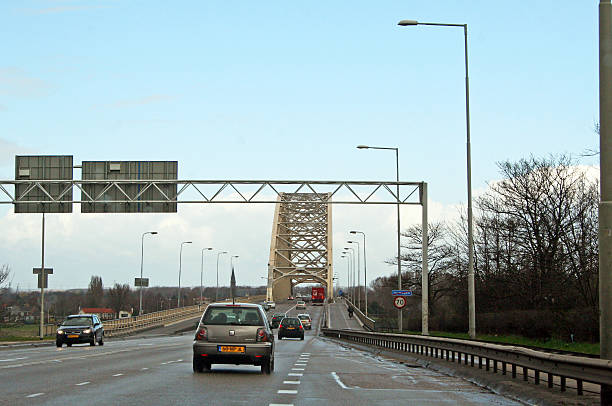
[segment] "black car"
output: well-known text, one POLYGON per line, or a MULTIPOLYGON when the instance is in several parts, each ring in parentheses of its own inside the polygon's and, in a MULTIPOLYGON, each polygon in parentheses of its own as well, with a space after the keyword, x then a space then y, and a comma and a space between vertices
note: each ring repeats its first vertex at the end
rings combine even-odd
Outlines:
POLYGON ((276 328, 278 328, 280 323, 283 318, 285 318, 285 314, 274 314, 272 317, 271 321, 271 325, 273 329, 276 328))
POLYGON ((304 329, 302 323, 299 318, 295 317, 285 317, 281 322, 279 326, 278 333, 278 339, 281 340, 288 337, 297 338, 304 340, 304 329))
POLYGON ((88 343, 92 346, 95 346, 96 341, 99 345, 104 345, 103 337, 104 333, 103 326, 97 315, 85 314, 80 315, 69 315, 60 325, 56 334, 56 346, 61 348, 64 343, 69 347, 73 344, 82 343, 88 343))

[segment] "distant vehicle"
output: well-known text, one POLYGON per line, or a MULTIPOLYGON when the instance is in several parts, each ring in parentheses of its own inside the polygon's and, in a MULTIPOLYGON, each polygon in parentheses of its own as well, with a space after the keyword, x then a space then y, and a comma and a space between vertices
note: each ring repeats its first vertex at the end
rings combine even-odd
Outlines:
POLYGON ((325 289, 322 287, 313 287, 311 297, 313 306, 314 305, 323 305, 325 298, 325 289))
POLYGON ((270 374, 274 369, 274 338, 265 313, 261 305, 246 303, 218 303, 209 305, 203 314, 197 328, 193 343, 193 372, 211 371, 211 364, 248 364, 261 366, 261 373, 270 374))
POLYGON ((271 309, 271 308, 267 301, 266 303, 265 301, 261 303, 261 305, 265 311, 267 311, 271 309))
POLYGON ((104 332, 103 326, 97 315, 87 314, 80 314, 78 315, 69 315, 60 325, 56 333, 56 345, 59 349, 64 343, 70 348, 72 344, 83 343, 88 343, 94 347, 96 342, 100 345, 104 344, 103 338, 104 332))
POLYGON ((274 314, 272 317, 271 321, 271 325, 273 329, 278 327, 283 318, 285 318, 285 314, 284 313, 280 313, 278 314, 274 314))
POLYGON ((305 302, 300 300, 301 301, 297 301, 296 305, 296 309, 306 309, 306 305, 305 302))
POLYGON ((274 301, 268 301, 267 303, 271 309, 275 309, 276 307, 276 305, 274 301))
POLYGON ((292 301, 290 300, 295 300, 295 297, 294 296, 290 296, 289 295, 288 300, 292 301))
POLYGON ((311 330, 312 326, 312 322, 311 318, 309 314, 298 314, 297 316, 300 321, 301 321, 304 328, 310 330, 311 330))
POLYGON ((278 333, 278 339, 281 340, 288 337, 297 338, 304 340, 304 328, 299 318, 295 317, 285 317, 281 322, 279 326, 278 333))

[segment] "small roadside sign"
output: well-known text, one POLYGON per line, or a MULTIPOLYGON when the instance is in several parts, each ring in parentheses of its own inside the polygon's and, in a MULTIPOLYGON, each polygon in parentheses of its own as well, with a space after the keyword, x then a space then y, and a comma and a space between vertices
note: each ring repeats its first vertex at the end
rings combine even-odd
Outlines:
POLYGON ((404 296, 396 296, 394 299, 394 306, 399 309, 401 309, 406 306, 407 302, 404 296))
POLYGON ((135 286, 138 287, 148 287, 149 285, 149 279, 147 278, 135 278, 135 286))
POLYGON ((412 291, 408 290, 392 290, 392 296, 412 296, 412 291))

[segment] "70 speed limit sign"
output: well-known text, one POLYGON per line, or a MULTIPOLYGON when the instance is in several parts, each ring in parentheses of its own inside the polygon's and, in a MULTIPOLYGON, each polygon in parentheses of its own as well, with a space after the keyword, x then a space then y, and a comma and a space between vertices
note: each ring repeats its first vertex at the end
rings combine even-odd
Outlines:
POLYGON ((407 302, 405 297, 401 296, 395 296, 394 299, 393 303, 396 308, 401 309, 406 306, 407 302))

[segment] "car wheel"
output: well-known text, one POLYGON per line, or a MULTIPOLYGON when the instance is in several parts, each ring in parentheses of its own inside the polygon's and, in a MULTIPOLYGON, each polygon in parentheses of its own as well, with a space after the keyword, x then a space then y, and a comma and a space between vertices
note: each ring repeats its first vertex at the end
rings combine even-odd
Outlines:
POLYGON ((71 347, 72 345, 72 343, 67 343, 67 345, 66 343, 67 347, 71 347))
POLYGON ((95 339, 95 335, 90 341, 90 343, 89 341, 90 346, 95 346, 96 341, 95 339))
POLYGON ((199 373, 203 372, 204 366, 204 365, 201 359, 195 354, 193 356, 193 362, 192 364, 193 368, 193 372, 198 373, 199 373))
POLYGON ((209 362, 204 362, 202 363, 204 371, 210 372, 211 370, 211 363, 209 362))
POLYGON ((56 340, 56 346, 59 348, 63 347, 62 346, 62 342, 58 340, 56 340))
POLYGON ((261 372, 264 374, 270 374, 273 368, 272 363, 272 361, 270 357, 266 357, 263 362, 261 366, 261 372))
POLYGON ((304 336, 303 334, 300 338, 300 340, 304 340, 304 336))
POLYGON ((104 346, 103 335, 101 335, 99 342, 98 340, 98 345, 102 346, 103 344, 104 346))
POLYGON ((282 340, 283 337, 280 335, 278 335, 278 340, 282 340))

